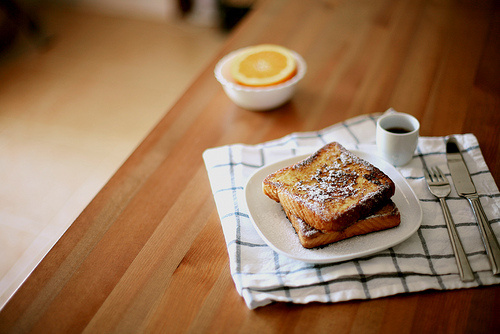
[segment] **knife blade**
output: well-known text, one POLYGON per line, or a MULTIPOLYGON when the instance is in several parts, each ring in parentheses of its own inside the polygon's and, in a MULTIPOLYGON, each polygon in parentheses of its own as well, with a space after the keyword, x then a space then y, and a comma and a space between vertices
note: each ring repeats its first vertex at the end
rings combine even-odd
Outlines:
POLYGON ((481 203, 477 192, 456 140, 453 136, 447 139, 446 145, 447 159, 448 165, 455 188, 459 196, 466 198, 470 204, 478 224, 482 240, 494 275, 500 274, 500 249, 498 241, 490 225, 481 203))

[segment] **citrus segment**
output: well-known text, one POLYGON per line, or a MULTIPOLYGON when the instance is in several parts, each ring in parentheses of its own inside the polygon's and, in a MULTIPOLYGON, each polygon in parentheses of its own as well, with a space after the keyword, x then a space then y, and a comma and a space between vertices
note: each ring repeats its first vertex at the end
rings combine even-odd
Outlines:
POLYGON ((296 62, 291 51, 283 47, 275 45, 257 45, 259 46, 249 47, 236 56, 231 65, 231 74, 233 78, 237 83, 248 86, 266 86, 278 84, 288 80, 296 74, 297 70, 296 62))

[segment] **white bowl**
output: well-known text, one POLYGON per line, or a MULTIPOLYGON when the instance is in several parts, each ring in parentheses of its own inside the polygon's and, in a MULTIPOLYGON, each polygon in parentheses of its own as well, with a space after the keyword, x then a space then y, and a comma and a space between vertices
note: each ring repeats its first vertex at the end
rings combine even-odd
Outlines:
POLYGON ((232 59, 240 52, 245 49, 239 49, 228 54, 221 59, 215 67, 214 73, 217 80, 219 81, 228 97, 237 105, 245 109, 255 111, 263 111, 273 109, 282 105, 291 99, 295 91, 297 84, 304 76, 307 70, 307 66, 304 60, 298 53, 291 51, 297 63, 297 72, 295 76, 281 84, 264 87, 249 87, 238 84, 231 78, 230 69, 232 59))

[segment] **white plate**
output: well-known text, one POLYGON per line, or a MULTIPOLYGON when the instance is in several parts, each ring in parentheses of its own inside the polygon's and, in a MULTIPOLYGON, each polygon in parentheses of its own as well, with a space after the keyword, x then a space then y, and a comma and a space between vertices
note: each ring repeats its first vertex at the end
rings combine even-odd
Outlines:
POLYGON ((391 198, 397 206, 401 214, 401 224, 395 228, 354 237, 337 242, 321 248, 307 249, 301 245, 295 231, 282 209, 280 204, 268 198, 262 191, 262 181, 268 175, 283 167, 293 164, 310 156, 304 155, 291 158, 263 167, 251 176, 245 188, 245 196, 251 219, 258 233, 269 246, 279 253, 297 260, 313 263, 331 263, 349 260, 370 255, 391 247, 404 241, 417 231, 420 226, 422 218, 422 210, 418 199, 412 189, 401 174, 391 165, 375 155, 355 150, 350 151, 357 156, 371 163, 387 174, 396 185, 395 195, 391 198))

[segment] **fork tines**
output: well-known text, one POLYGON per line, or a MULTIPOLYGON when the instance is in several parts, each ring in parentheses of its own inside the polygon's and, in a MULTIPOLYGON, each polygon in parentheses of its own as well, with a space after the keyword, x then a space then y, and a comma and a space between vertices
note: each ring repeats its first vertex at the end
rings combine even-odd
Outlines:
POLYGON ((430 172, 426 167, 424 170, 425 175, 430 181, 434 185, 441 185, 449 184, 448 180, 447 179, 444 174, 439 167, 435 166, 430 168, 430 172))

